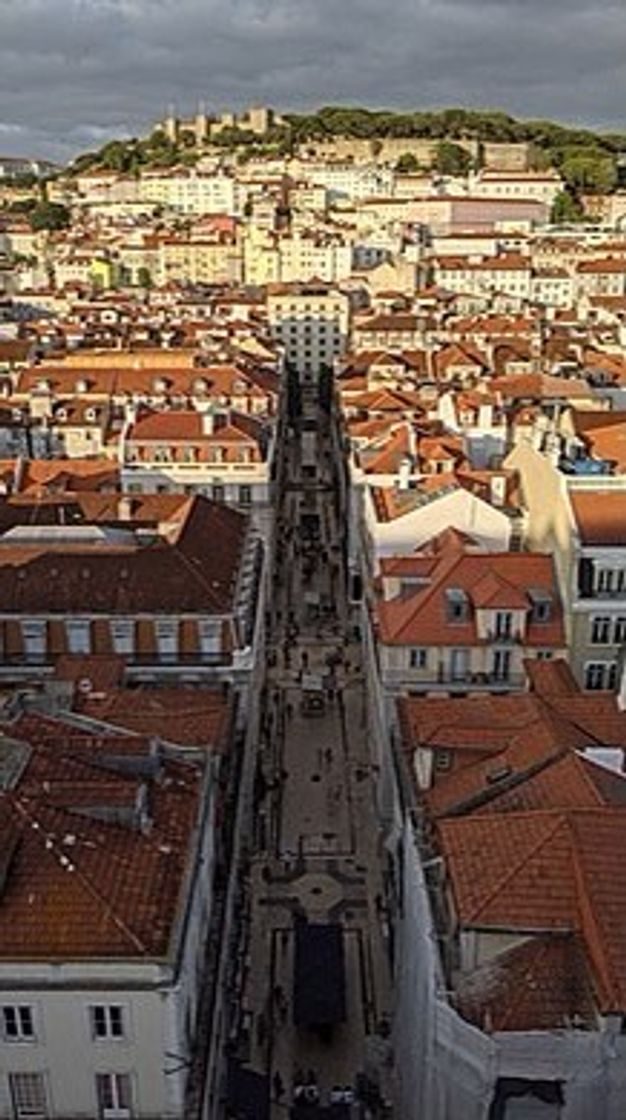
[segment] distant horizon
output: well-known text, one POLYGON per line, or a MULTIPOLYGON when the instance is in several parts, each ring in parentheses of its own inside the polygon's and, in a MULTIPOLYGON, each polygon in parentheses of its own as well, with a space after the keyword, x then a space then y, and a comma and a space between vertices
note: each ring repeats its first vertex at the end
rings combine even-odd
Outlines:
MULTIPOLYGON (((162 114, 156 112, 150 120, 138 121, 136 129, 126 125, 100 126, 90 143, 77 144, 71 151, 62 151, 58 141, 42 142, 43 151, 28 151, 13 146, 9 138, 21 134, 22 130, 5 124, 0 120, 0 159, 19 159, 54 163, 60 166, 66 166, 84 153, 98 150, 107 143, 114 140, 128 141, 148 135, 159 120, 164 120, 173 105, 175 117, 184 119, 192 117, 199 109, 199 105, 204 102, 204 112, 211 117, 230 111, 240 113, 252 106, 267 105, 279 114, 312 115, 329 106, 350 109, 403 114, 415 112, 442 112, 457 109, 479 113, 503 113, 521 123, 544 120, 566 128, 583 129, 599 134, 617 132, 626 134, 626 117, 619 123, 592 123, 588 121, 549 114, 526 114, 498 105, 459 103, 417 104, 390 104, 351 100, 327 100, 295 106, 284 106, 257 99, 211 107, 203 97, 178 102, 174 99, 165 99, 162 114)), ((85 127, 78 121, 71 131, 80 131, 85 127)))

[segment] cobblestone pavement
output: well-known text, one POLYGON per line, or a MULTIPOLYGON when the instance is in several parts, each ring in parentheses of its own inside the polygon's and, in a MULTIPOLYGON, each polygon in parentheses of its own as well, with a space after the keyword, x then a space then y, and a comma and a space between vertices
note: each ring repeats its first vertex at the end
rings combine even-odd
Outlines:
MULTIPOLYGON (((273 1091, 272 1118, 288 1116, 296 1071, 314 1071, 323 1105, 334 1086, 354 1086, 359 1073, 379 1083, 383 1099, 388 1095, 389 1057, 385 1031, 390 1017, 390 976, 385 913, 384 854, 376 816, 372 766, 368 748, 360 648, 349 614, 340 559, 344 511, 338 508, 330 437, 325 417, 311 404, 308 413, 318 421, 317 478, 303 480, 298 438, 286 441, 286 462, 277 513, 276 561, 270 602, 269 657, 258 759, 254 850, 250 867, 248 947, 240 1010, 244 1030, 239 1052, 248 1067, 268 1076, 275 1089, 284 1086, 284 1095, 273 1091), (330 1042, 293 1024, 291 1003, 295 946, 294 917, 299 911, 312 921, 341 923, 344 933, 347 1021, 335 1028, 330 1042), (326 702, 323 714, 307 715, 301 711, 303 683, 325 674, 326 702), (308 550, 298 529, 302 512, 319 519, 319 540, 308 550)), ((351 1111, 355 1118, 369 1114, 356 1103, 351 1111)), ((390 1115, 380 1106, 368 1115, 390 1115)))

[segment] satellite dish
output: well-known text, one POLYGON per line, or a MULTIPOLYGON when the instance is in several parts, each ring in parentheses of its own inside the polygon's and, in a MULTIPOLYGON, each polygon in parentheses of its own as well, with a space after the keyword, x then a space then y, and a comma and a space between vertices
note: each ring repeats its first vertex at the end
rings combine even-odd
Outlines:
POLYGON ((93 687, 91 679, 87 677, 83 677, 78 683, 78 688, 81 692, 86 693, 91 692, 93 687))

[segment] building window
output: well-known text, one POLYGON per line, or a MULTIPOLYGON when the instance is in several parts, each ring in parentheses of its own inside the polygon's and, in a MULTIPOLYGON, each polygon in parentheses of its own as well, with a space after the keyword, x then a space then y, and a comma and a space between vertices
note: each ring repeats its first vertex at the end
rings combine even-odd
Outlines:
POLYGON ((442 749, 437 749, 434 753, 434 767, 437 772, 445 772, 450 770, 452 763, 452 753, 450 750, 442 749))
POLYGON ((203 658, 212 659, 217 659, 221 656, 222 634, 222 624, 221 620, 213 619, 198 619, 198 630, 200 647, 203 658))
POLYGON ((164 618, 155 620, 155 632, 159 658, 163 662, 171 663, 176 661, 178 654, 178 620, 164 618))
POLYGON ((18 1005, 14 1006, 4 1006, 2 1010, 4 1033, 5 1041, 32 1041, 35 1037, 32 1007, 26 1005, 18 1005))
POLYGON ((135 623, 133 619, 112 619, 110 625, 111 639, 114 652, 118 655, 131 655, 134 653, 135 641, 135 623))
POLYGON ((85 655, 91 653, 91 625, 90 620, 80 619, 68 619, 65 624, 68 648, 70 654, 81 654, 85 655))
POLYGON ((469 609, 469 605, 466 593, 462 589, 452 588, 448 588, 446 592, 447 620, 453 622, 463 622, 467 621, 469 609))
POLYGON ((588 662, 585 667, 585 688, 589 690, 610 690, 615 688, 617 677, 617 662, 588 662))
POLYGON ((47 641, 47 633, 46 622, 43 620, 31 620, 21 622, 22 638, 25 658, 27 662, 34 663, 40 663, 45 661, 47 641))
POLYGON ((89 1010, 92 1038, 97 1039, 121 1039, 125 1036, 123 1007, 119 1005, 93 1005, 89 1010))
POLYGON ((495 650, 493 655, 492 676, 497 681, 507 681, 509 678, 511 655, 510 650, 506 649, 504 650, 495 650))
POLYGON ((614 626, 613 640, 615 644, 621 644, 626 642, 626 617, 622 616, 619 616, 615 619, 614 626))
POLYGON ((610 628, 611 620, 610 616, 593 616, 591 620, 591 640, 592 644, 607 644, 610 640, 610 628))
POLYGON ((48 1116, 45 1083, 43 1073, 23 1072, 25 1073, 9 1073, 9 1083, 15 1119, 39 1120, 48 1116))
POLYGON ((536 660, 549 660, 553 659, 553 650, 538 650, 536 656, 536 660))
POLYGON ((427 666, 427 650, 422 648, 410 649, 409 658, 409 663, 411 668, 418 669, 425 669, 427 666))
POLYGON ((597 572, 597 589, 598 593, 612 594, 616 593, 621 594, 626 588, 626 569, 621 569, 599 568, 597 572))
POLYGON ((509 638, 512 633, 513 616, 511 612, 507 612, 497 611, 495 617, 495 635, 499 638, 509 638))
POLYGON ((547 592, 530 589, 529 594, 532 602, 531 621, 538 623, 545 623, 549 621, 551 616, 551 599, 547 592))
POLYGON ((214 485, 212 488, 212 498, 214 502, 223 503, 225 499, 225 489, 223 485, 214 485))
POLYGON ((104 1120, 120 1120, 131 1116, 131 1086, 130 1075, 126 1073, 100 1073, 95 1076, 99 1116, 104 1120))
POLYGON ((249 506, 252 502, 252 488, 248 485, 239 486, 238 497, 239 504, 249 506))

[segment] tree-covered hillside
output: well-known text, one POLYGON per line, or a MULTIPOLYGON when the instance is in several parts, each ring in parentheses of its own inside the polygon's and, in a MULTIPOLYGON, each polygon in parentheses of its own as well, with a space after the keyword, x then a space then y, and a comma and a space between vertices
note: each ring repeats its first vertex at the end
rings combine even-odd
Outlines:
POLYGON ((97 152, 87 153, 75 160, 71 170, 77 172, 94 166, 136 175, 145 167, 162 167, 194 163, 203 150, 234 150, 242 161, 255 155, 282 155, 294 152, 304 143, 340 137, 369 139, 373 142, 387 138, 423 138, 449 143, 472 139, 480 143, 528 143, 531 147, 531 165, 538 168, 552 166, 559 170, 572 192, 608 192, 618 183, 619 156, 626 151, 626 134, 604 133, 563 125, 547 120, 519 120, 501 111, 485 111, 454 108, 435 111, 396 112, 355 107, 328 106, 309 114, 283 114, 282 124, 273 124, 267 135, 261 136, 235 128, 225 129, 202 148, 196 147, 193 133, 183 132, 174 144, 157 128, 148 138, 110 142, 97 152))

